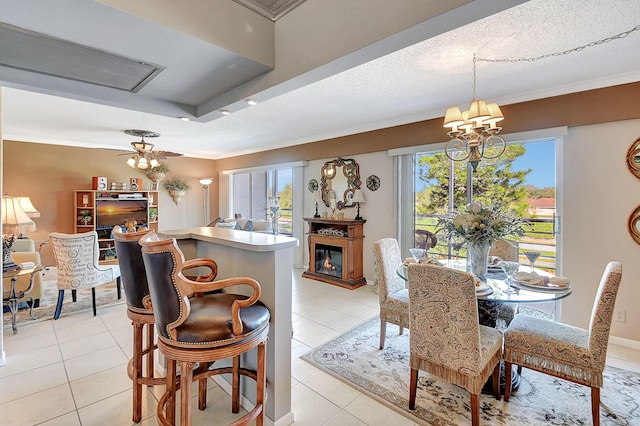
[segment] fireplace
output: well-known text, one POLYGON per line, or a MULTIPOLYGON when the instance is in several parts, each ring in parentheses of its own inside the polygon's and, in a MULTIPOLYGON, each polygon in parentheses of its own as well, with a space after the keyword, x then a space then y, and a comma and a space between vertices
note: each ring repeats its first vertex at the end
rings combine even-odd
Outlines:
POLYGON ((309 223, 308 241, 309 245, 309 269, 302 273, 304 277, 351 289, 366 285, 366 280, 363 275, 363 228, 364 220, 337 220, 318 218, 305 218, 304 220, 309 223))
POLYGON ((335 247, 322 244, 317 244, 315 250, 315 272, 335 277, 342 277, 342 247, 335 247))

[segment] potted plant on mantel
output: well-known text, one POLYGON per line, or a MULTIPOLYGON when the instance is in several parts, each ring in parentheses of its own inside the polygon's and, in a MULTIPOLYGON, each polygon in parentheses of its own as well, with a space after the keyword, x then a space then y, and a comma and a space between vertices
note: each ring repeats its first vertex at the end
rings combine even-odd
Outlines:
POLYGON ((167 189, 175 204, 178 205, 182 198, 190 187, 183 178, 179 177, 174 177, 164 182, 165 189, 167 189))

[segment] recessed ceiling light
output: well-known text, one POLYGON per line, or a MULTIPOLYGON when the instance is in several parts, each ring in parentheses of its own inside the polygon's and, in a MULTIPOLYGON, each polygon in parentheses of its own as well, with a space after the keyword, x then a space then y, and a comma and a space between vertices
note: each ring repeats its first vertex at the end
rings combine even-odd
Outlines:
POLYGON ((226 110, 227 109, 223 109, 219 111, 221 112, 220 113, 223 115, 230 115, 230 111, 226 110))
POLYGON ((247 99, 246 101, 249 105, 253 106, 257 105, 257 101, 256 101, 252 99, 247 99))
POLYGON ((183 121, 187 122, 191 120, 187 117, 180 117, 180 120, 183 121))

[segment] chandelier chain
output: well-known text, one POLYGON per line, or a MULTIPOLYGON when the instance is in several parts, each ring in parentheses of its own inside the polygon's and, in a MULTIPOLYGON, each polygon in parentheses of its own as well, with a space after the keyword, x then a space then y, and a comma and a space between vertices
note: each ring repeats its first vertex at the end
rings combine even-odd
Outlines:
POLYGON ((602 39, 588 43, 584 45, 558 52, 549 53, 534 57, 527 57, 511 59, 501 59, 481 58, 474 56, 474 94, 475 92, 475 62, 479 61, 497 63, 508 63, 529 62, 533 62, 551 57, 558 57, 581 51, 586 48, 598 46, 613 41, 622 39, 634 32, 640 30, 640 25, 638 25, 627 31, 602 39))

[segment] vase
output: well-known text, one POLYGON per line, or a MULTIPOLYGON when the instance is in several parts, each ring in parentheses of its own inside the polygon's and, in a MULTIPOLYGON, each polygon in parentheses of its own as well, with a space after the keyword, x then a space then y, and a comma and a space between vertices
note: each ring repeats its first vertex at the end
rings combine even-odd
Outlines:
POLYGON ((488 255, 491 244, 487 243, 475 244, 469 243, 467 246, 467 254, 468 272, 480 277, 487 275, 488 255))
POLYGON ((183 196, 185 195, 186 191, 184 190, 168 190, 168 191, 174 202, 176 206, 179 204, 183 196))

